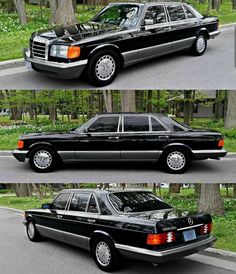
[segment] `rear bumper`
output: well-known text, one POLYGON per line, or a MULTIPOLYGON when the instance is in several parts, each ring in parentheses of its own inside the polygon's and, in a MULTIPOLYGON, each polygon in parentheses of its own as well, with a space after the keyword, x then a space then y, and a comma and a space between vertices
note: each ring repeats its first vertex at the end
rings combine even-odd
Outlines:
POLYGON ((30 62, 32 66, 33 69, 38 72, 44 73, 50 76, 53 76, 58 77, 62 79, 69 79, 78 78, 82 73, 86 66, 88 62, 88 60, 82 60, 75 62, 70 63, 54 62, 41 59, 33 58, 30 57, 30 53, 29 49, 25 49, 24 52, 24 58, 26 62, 30 62))
POLYGON ((193 150, 192 152, 194 156, 195 159, 209 159, 207 158, 215 159, 226 156, 227 152, 225 149, 220 149, 218 150, 193 150))
POLYGON ((115 246, 122 255, 128 258, 154 263, 162 263, 179 258, 190 255, 191 254, 196 253, 209 247, 216 241, 216 237, 210 236, 209 238, 192 243, 177 247, 170 248, 162 251, 155 251, 137 247, 124 245, 120 244, 115 244, 115 246))
POLYGON ((28 153, 28 151, 22 150, 23 151, 19 150, 14 150, 12 153, 13 155, 18 161, 23 162, 24 162, 27 157, 28 153))
POLYGON ((220 31, 218 30, 216 31, 210 32, 209 35, 209 39, 213 39, 219 35, 220 33, 220 31))

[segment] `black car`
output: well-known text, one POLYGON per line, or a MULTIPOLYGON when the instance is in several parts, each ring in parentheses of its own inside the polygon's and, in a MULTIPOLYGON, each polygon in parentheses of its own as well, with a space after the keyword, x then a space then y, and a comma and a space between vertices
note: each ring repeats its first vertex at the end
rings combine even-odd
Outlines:
POLYGON ((36 71, 45 73, 50 76, 58 76, 61 78, 77 78, 83 73, 94 86, 104 86, 110 84, 115 78, 121 68, 148 59, 181 50, 189 49, 192 55, 201 56, 205 52, 207 45, 207 40, 215 37, 219 34, 217 17, 204 17, 192 7, 188 4, 177 2, 167 2, 159 3, 114 3, 110 4, 101 11, 88 23, 69 26, 60 26, 44 31, 34 32, 31 37, 29 49, 25 50, 25 59, 28 67, 32 68, 36 71))
POLYGON ((43 204, 42 209, 26 210, 24 224, 25 224, 28 237, 32 241, 39 241, 42 236, 57 240, 91 251, 93 257, 99 268, 106 271, 111 271, 117 266, 120 256, 155 263, 161 263, 172 260, 198 252, 210 246, 216 241, 215 237, 211 236, 212 224, 212 217, 207 213, 193 213, 180 211, 167 204, 150 192, 141 190, 110 191, 102 190, 87 190, 66 190, 61 192, 51 204, 43 204))
POLYGON ((148 113, 109 113, 97 115, 78 128, 65 133, 37 133, 22 135, 18 143, 18 149, 12 152, 16 159, 22 162, 28 157, 31 167, 38 172, 45 172, 53 170, 60 162, 99 161, 160 161, 167 171, 174 173, 181 173, 185 171, 192 160, 224 157, 227 153, 223 148, 224 142, 222 134, 214 131, 203 129, 193 129, 179 123, 167 116, 162 114, 148 113))

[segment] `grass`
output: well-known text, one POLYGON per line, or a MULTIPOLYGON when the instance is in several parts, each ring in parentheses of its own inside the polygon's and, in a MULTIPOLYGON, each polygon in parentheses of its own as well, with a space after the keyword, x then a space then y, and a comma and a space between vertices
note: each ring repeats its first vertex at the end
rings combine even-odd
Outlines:
MULTIPOLYGON (((236 237, 231 237, 235 235, 236 227, 236 200, 226 197, 226 190, 221 188, 221 192, 224 200, 224 205, 226 212, 224 216, 213 216, 213 233, 218 239, 214 247, 217 248, 231 251, 236 252, 236 237)), ((192 189, 181 188, 180 194, 176 194, 172 196, 168 196, 168 189, 162 189, 162 195, 165 201, 177 208, 190 211, 194 211, 198 209, 197 208, 198 200, 192 189)), ((18 209, 25 210, 35 208, 40 208, 43 203, 47 203, 52 201, 52 198, 48 197, 40 201, 35 197, 30 198, 30 197, 21 198, 13 196, 4 197, 3 194, 0 198, 0 206, 3 206, 18 209)), ((232 189, 229 189, 229 196, 232 197, 232 189)))
MULTIPOLYGON (((24 48, 28 46, 28 41, 32 33, 38 30, 45 29, 49 27, 50 10, 48 8, 44 8, 41 16, 41 14, 38 6, 34 5, 26 5, 27 10, 28 22, 25 26, 21 25, 19 22, 18 16, 15 14, 7 14, 3 12, 0 13, 0 45, 1 43, 0 52, 0 61, 8 60, 13 59, 22 58, 22 52, 24 48)), ((219 12, 213 10, 209 11, 211 16, 218 16, 220 20, 220 24, 224 24, 229 23, 236 22, 236 11, 232 11, 232 5, 231 1, 224 1, 219 12)), ((82 5, 78 5, 78 11, 77 18, 80 23, 87 21, 92 18, 95 13, 103 7, 100 6, 95 10, 82 5)), ((196 1, 191 0, 190 3, 194 6, 203 14, 205 14, 207 9, 207 4, 200 4, 196 1)))

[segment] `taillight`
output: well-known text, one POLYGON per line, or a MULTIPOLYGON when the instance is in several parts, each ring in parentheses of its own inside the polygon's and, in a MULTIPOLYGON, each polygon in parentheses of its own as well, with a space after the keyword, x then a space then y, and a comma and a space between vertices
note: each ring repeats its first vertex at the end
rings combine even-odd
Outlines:
POLYGON ((147 244, 150 245, 157 245, 169 243, 175 242, 176 240, 175 232, 174 231, 170 231, 172 232, 168 232, 159 234, 148 234, 147 239, 147 244))
POLYGON ((218 147, 221 148, 224 146, 224 139, 222 139, 218 141, 218 147))
POLYGON ((210 224, 205 224, 200 227, 200 234, 202 235, 206 234, 210 234, 212 230, 212 225, 213 227, 212 223, 208 223, 210 224))
POLYGON ((23 149, 24 145, 24 141, 20 140, 18 142, 18 149, 23 149))

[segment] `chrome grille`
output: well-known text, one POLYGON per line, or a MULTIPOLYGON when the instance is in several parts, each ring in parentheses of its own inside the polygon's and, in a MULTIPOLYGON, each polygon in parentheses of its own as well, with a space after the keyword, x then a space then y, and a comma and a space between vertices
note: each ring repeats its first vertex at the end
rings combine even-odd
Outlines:
POLYGON ((48 46, 47 41, 37 41, 40 40, 35 38, 32 40, 31 38, 30 43, 30 47, 31 55, 33 58, 37 58, 47 60, 47 54, 48 46))

